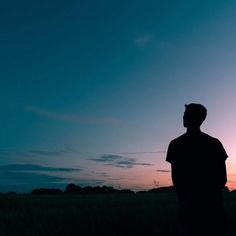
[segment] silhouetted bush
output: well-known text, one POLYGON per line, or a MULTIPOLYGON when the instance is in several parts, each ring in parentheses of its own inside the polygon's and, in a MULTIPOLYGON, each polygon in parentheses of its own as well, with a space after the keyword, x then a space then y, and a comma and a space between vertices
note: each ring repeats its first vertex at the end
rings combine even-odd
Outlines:
POLYGON ((68 184, 66 188, 65 193, 75 194, 82 193, 82 188, 81 187, 74 184, 68 184))
POLYGON ((31 194, 62 194, 63 192, 63 191, 59 189, 49 188, 50 189, 46 188, 38 188, 40 189, 36 189, 32 190, 31 194))
POLYGON ((136 193, 135 192, 129 189, 122 189, 118 191, 121 193, 132 194, 136 193))
POLYGON ((174 186, 167 186, 169 187, 164 187, 154 188, 147 191, 150 193, 157 193, 164 192, 166 193, 170 192, 174 192, 175 191, 174 186))
POLYGON ((104 194, 121 193, 133 193, 135 192, 129 189, 125 189, 119 190, 114 188, 110 186, 94 186, 96 187, 87 186, 83 187, 83 188, 74 184, 68 184, 68 186, 66 188, 65 193, 74 194, 104 194))
POLYGON ((146 194, 147 192, 148 191, 140 190, 142 191, 137 191, 136 194, 146 194))

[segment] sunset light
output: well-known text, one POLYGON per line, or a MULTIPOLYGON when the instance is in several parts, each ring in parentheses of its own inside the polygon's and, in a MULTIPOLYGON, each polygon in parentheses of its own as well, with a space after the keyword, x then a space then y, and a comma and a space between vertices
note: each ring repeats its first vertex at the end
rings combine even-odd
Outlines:
POLYGON ((50 1, 24 4, 19 1, 12 4, 4 2, 1 11, 2 30, 0 84, 1 107, 0 160, 0 192, 28 192, 37 187, 52 187, 64 189, 69 182, 82 186, 112 186, 118 188, 128 188, 137 191, 172 185, 170 164, 165 161, 169 141, 186 132, 182 122, 185 105, 191 103, 202 103, 208 111, 206 120, 202 126, 202 131, 220 140, 229 156, 226 162, 228 179, 227 185, 231 190, 236 189, 236 107, 235 51, 236 29, 233 24, 236 20, 236 2, 220 1, 187 1, 183 3, 174 1, 139 1, 135 2, 129 1, 59 1, 56 5, 50 1))

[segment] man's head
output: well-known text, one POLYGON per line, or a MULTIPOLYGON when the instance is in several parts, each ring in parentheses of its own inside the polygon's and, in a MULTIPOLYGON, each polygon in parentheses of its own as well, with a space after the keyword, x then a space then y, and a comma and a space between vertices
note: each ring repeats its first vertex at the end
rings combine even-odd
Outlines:
POLYGON ((194 103, 190 103, 192 104, 185 105, 185 110, 183 118, 183 123, 184 127, 189 128, 199 128, 205 119, 207 115, 207 110, 203 105, 194 103))

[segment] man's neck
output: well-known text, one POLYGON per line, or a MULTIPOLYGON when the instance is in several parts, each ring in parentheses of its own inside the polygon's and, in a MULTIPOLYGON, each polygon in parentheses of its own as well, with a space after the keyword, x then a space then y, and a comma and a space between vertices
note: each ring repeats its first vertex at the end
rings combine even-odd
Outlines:
POLYGON ((188 127, 186 132, 190 134, 201 133, 200 127, 189 127, 189 129, 188 127))

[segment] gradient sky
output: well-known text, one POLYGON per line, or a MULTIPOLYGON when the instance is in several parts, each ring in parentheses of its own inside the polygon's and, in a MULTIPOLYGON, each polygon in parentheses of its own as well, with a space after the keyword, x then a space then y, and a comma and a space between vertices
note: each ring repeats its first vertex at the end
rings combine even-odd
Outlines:
POLYGON ((170 165, 164 161, 169 141, 185 132, 181 122, 185 104, 194 102, 204 104, 208 110, 208 116, 201 130, 220 139, 228 154, 227 167, 229 188, 236 188, 236 144, 236 110, 235 106, 236 70, 235 64, 236 38, 236 1, 231 0, 194 0, 184 1, 138 0, 134 1, 126 0, 96 0, 18 1, 11 0, 2 2, 0 10, 0 58, 1 62, 0 79, 0 191, 28 191, 36 187, 58 187, 63 188, 69 183, 75 183, 79 185, 111 185, 116 188, 149 189, 158 186, 170 185, 170 165))

